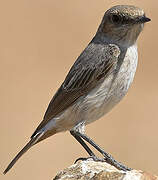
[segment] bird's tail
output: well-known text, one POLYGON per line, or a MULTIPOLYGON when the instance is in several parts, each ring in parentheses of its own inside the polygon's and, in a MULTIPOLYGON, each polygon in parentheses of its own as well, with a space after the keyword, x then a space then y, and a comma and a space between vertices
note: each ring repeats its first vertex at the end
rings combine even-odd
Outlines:
POLYGON ((3 173, 6 174, 13 166, 22 155, 30 149, 33 145, 37 143, 37 142, 43 134, 44 133, 40 133, 38 134, 32 138, 31 139, 24 147, 15 157, 10 163, 3 173))

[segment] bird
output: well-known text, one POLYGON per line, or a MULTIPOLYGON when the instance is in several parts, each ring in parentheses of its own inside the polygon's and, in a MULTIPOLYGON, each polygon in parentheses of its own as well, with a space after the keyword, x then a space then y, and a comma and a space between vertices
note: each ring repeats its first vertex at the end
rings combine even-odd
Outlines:
MULTIPOLYGON (((137 40, 139 35, 143 29, 145 23, 150 21, 151 19, 147 17, 141 8, 131 5, 117 5, 112 7, 105 12, 101 22, 93 38, 74 63, 63 82, 51 100, 45 113, 42 121, 38 126, 32 135, 29 142, 25 146, 15 157, 8 166, 3 173, 6 174, 23 154, 36 144, 49 137, 57 133, 65 131, 70 131, 70 133, 83 147, 89 155, 89 157, 96 161, 105 161, 110 164, 121 170, 130 171, 131 169, 114 159, 110 154, 106 152, 89 137, 85 133, 85 126, 97 120, 110 111, 115 105, 119 103, 126 94, 133 80, 136 71, 138 58, 137 47, 137 40), (98 158, 88 145, 88 144, 92 146, 102 154, 103 158, 98 158)), ((89 158, 78 158, 78 160, 83 160, 89 158)))

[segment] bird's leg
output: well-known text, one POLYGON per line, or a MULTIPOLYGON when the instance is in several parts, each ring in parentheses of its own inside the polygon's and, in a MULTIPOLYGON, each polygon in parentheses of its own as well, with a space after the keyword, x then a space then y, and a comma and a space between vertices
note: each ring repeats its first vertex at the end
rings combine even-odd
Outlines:
POLYGON ((90 156, 91 157, 85 158, 78 158, 75 162, 75 163, 80 160, 86 160, 90 158, 91 158, 96 161, 101 161, 103 160, 96 157, 96 156, 92 151, 82 139, 82 138, 75 133, 75 131, 70 131, 70 134, 81 144, 90 156))
POLYGON ((81 144, 90 156, 95 156, 95 155, 92 151, 87 145, 81 138, 81 137, 76 134, 75 131, 70 131, 70 134, 81 144))
POLYGON ((90 144, 96 149, 104 156, 104 160, 108 163, 112 165, 121 170, 128 171, 132 170, 133 169, 129 168, 126 166, 117 161, 109 154, 99 147, 99 145, 98 145, 90 138, 88 136, 77 131, 73 131, 73 135, 74 134, 82 138, 90 144))

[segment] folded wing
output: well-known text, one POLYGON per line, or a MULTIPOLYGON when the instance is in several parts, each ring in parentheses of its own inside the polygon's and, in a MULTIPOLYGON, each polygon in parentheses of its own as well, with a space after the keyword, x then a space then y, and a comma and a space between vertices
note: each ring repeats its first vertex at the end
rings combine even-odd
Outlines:
POLYGON ((84 96, 90 91, 94 88, 102 81, 115 69, 118 58, 120 54, 120 50, 117 46, 112 44, 110 45, 90 43, 88 46, 82 53, 78 58, 70 70, 63 83, 55 95, 50 102, 46 112, 44 116, 43 120, 39 125, 31 137, 31 138, 35 136, 45 125, 57 115, 65 110, 73 104, 76 100, 82 96, 84 96))

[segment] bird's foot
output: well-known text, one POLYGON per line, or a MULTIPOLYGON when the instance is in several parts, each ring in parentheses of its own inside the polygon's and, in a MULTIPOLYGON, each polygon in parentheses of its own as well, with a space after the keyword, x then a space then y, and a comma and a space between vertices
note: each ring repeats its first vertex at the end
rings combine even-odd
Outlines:
POLYGON ((91 157, 83 158, 79 158, 74 162, 76 163, 81 160, 81 161, 85 161, 89 159, 91 159, 96 162, 106 162, 111 165, 115 167, 120 170, 127 171, 131 171, 132 169, 126 166, 112 158, 108 158, 104 157, 105 158, 99 158, 96 156, 89 156, 91 157))
POLYGON ((98 156, 89 156, 91 157, 83 158, 79 158, 74 162, 76 163, 81 160, 81 161, 85 161, 89 159, 92 159, 93 161, 100 162, 105 162, 107 161, 103 158, 104 159, 100 158, 96 157, 98 156))
POLYGON ((110 158, 108 157, 109 158, 105 157, 104 156, 104 161, 113 166, 120 170, 126 171, 130 171, 133 169, 131 168, 130 168, 117 161, 111 156, 110 158))

